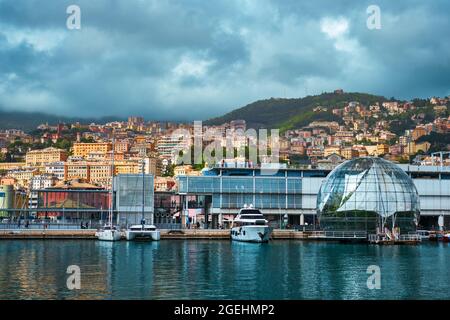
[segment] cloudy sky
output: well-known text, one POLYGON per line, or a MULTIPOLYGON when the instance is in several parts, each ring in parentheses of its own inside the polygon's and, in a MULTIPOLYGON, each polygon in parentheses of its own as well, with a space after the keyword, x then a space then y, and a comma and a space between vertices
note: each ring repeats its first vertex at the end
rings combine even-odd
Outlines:
POLYGON ((450 94, 450 0, 393 0, 349 1, 321 0, 308 1, 294 0, 88 0, 0 0, 0 108, 11 110, 41 111, 61 115, 96 117, 114 115, 120 116, 143 115, 148 119, 195 120, 216 116, 259 99, 274 97, 300 97, 341 88, 347 91, 359 91, 406 99, 414 97, 444 96, 450 94), (69 30, 66 26, 67 6, 77 4, 81 10, 81 30, 69 30), (381 29, 367 29, 367 7, 374 4, 381 8, 381 29))

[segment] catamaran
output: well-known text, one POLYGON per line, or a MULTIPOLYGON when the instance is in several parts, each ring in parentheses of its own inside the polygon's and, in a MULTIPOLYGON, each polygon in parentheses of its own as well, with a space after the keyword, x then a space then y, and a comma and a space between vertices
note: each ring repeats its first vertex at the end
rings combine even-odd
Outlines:
POLYGON ((125 235, 127 240, 147 240, 160 241, 160 231, 153 225, 146 224, 145 215, 145 193, 144 189, 145 183, 145 179, 144 160, 142 160, 142 201, 141 208, 142 206, 141 219, 141 225, 132 225, 125 231, 125 235))
POLYGON ((95 233, 95 235, 99 240, 108 241, 117 241, 121 239, 121 233, 116 226, 113 225, 113 209, 114 203, 113 199, 114 195, 113 196, 114 180, 114 135, 113 133, 112 146, 112 151, 111 174, 111 182, 109 195, 110 199, 109 198, 110 203, 108 213, 108 221, 100 230, 95 233))
POLYGON ((239 213, 233 222, 231 230, 231 239, 236 241, 253 242, 261 243, 262 242, 268 242, 271 234, 272 230, 268 225, 268 221, 264 217, 262 213, 257 209, 253 208, 251 205, 248 207, 244 204, 244 208, 240 209, 239 213))
POLYGON ((125 233, 126 233, 126 239, 129 240, 148 240, 159 241, 160 239, 160 231, 154 225, 150 225, 146 224, 144 219, 140 225, 133 225, 128 228, 125 233))

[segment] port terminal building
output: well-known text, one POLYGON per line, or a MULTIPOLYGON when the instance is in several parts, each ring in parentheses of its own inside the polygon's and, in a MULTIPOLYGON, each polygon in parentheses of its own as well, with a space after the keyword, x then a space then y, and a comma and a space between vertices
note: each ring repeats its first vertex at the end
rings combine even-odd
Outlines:
MULTIPOLYGON (((281 168, 269 175, 266 171, 259 168, 215 167, 208 170, 204 170, 202 176, 178 176, 178 193, 184 208, 183 212, 192 211, 184 209, 197 209, 196 213, 200 213, 203 222, 207 221, 209 227, 216 228, 227 223, 230 218, 238 213, 239 209, 246 205, 251 204, 267 216, 269 221, 274 227, 299 226, 308 226, 312 228, 316 224, 317 204, 317 196, 322 183, 331 170, 321 169, 295 169, 281 168)), ((419 228, 436 229, 441 225, 446 229, 450 229, 450 167, 442 166, 420 166, 399 164, 398 166, 411 177, 418 191, 420 200, 420 213, 419 228)))
MULTIPOLYGON (((92 225, 104 223, 112 202, 116 223, 123 225, 139 223, 141 218, 143 204, 145 219, 161 228, 191 227, 191 223, 199 225, 204 228, 213 228, 226 227, 244 205, 252 205, 266 215, 271 225, 276 228, 301 227, 306 230, 315 228, 317 220, 317 196, 322 184, 332 169, 301 169, 281 168, 269 171, 259 168, 219 166, 203 170, 200 176, 181 175, 176 177, 177 181, 176 191, 168 192, 154 192, 154 176, 146 174, 143 179, 141 174, 119 175, 115 177, 113 203, 109 191, 99 188, 74 187, 58 188, 48 188, 34 191, 33 206, 26 208, 13 203, 12 199, 18 197, 11 188, 0 188, 0 211, 3 219, 14 216, 24 219, 51 220, 74 224, 80 221, 90 221, 92 225)), ((398 166, 410 176, 416 187, 420 198, 420 213, 419 228, 430 229, 450 229, 450 166, 420 166, 399 164, 398 166)))

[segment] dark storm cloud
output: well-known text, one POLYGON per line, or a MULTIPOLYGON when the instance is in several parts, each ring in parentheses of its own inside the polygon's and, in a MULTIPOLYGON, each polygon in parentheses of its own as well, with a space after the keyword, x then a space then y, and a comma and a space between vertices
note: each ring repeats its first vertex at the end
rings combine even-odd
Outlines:
POLYGON ((92 116, 141 114, 150 119, 203 119, 220 114, 255 100, 275 96, 298 96, 332 90, 340 86, 348 91, 361 91, 408 99, 416 96, 449 95, 450 91, 450 23, 448 17, 449 1, 356 1, 240 0, 140 1, 98 0, 66 1, 0 0, 0 106, 7 109, 44 111, 62 114, 92 116), (82 30, 66 29, 66 7, 74 3, 81 7, 82 30), (367 7, 373 4, 380 6, 382 27, 379 31, 366 28, 367 7))

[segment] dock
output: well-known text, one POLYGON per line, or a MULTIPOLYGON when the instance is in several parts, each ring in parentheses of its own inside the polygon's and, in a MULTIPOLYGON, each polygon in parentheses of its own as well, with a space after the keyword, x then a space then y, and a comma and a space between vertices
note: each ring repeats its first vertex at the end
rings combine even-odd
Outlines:
MULTIPOLYGON (((95 235, 96 229, 49 229, 45 230, 41 229, 5 229, 0 231, 0 239, 96 239, 95 235)), ((230 230, 224 229, 175 229, 171 230, 167 229, 161 229, 161 240, 168 239, 193 240, 198 239, 214 240, 226 240, 230 239, 230 230)), ((308 235, 303 232, 294 230, 274 230, 271 236, 271 240, 308 239, 308 235)))
MULTIPOLYGON (((274 229, 271 235, 271 240, 292 240, 315 241, 354 242, 361 242, 380 245, 417 244, 421 242, 420 236, 415 235, 403 235, 398 239, 393 240, 380 238, 375 235, 368 235, 364 232, 352 232, 302 231, 294 230, 274 229)), ((93 240, 97 239, 95 235, 97 229, 4 229, 0 231, 0 240, 15 239, 80 239, 93 240)), ((160 229, 161 240, 230 240, 230 230, 226 229, 160 229)), ((125 234, 121 237, 125 240, 125 234)))
POLYGON ((20 229, 8 229, 4 230, 0 230, 0 239, 96 239, 95 235, 96 229, 59 229, 55 230, 49 229, 45 230, 39 229, 32 230, 20 229))

